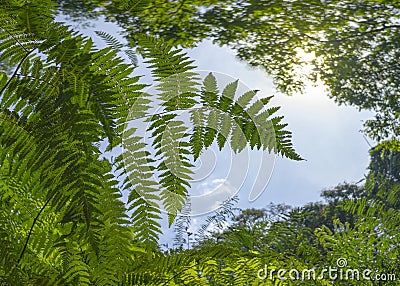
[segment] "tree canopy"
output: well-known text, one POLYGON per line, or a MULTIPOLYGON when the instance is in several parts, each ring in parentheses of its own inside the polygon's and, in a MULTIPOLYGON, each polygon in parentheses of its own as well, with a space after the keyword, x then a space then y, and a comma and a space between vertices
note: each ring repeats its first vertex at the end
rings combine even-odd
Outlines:
MULTIPOLYGON (((124 0, 102 1, 0 0, 0 284, 5 285, 308 285, 349 285, 349 281, 325 276, 303 280, 261 275, 276 269, 316 270, 321 273, 328 265, 345 270, 369 270, 372 278, 385 273, 385 285, 396 285, 400 276, 399 147, 399 1, 345 1, 341 0, 309 1, 286 0, 258 1, 192 1, 124 0), (366 132, 380 143, 370 151, 371 162, 363 183, 340 185, 322 192, 323 202, 315 202, 296 208, 284 205, 272 205, 262 210, 236 210, 234 197, 207 219, 195 237, 195 243, 185 248, 190 221, 178 215, 185 211, 195 160, 214 143, 220 148, 229 145, 237 153, 247 146, 276 153, 293 160, 302 160, 292 145, 291 136, 283 117, 274 115, 279 108, 268 105, 271 98, 256 99, 257 90, 238 95, 238 81, 229 82, 221 89, 213 72, 201 78, 190 59, 181 48, 195 45, 203 39, 211 39, 216 43, 233 47, 239 58, 254 66, 262 66, 283 92, 292 93, 301 90, 307 79, 323 82, 336 102, 351 104, 376 111, 376 118, 366 124, 366 132), (64 23, 57 22, 54 17, 60 12, 84 20, 102 16, 123 26, 128 43, 126 47, 106 33, 98 32, 108 45, 100 50, 92 41, 64 23), (168 212, 169 224, 177 229, 176 247, 163 251, 158 243, 161 216, 160 205, 168 212), (136 71, 135 54, 141 53, 151 71, 159 92, 156 98, 147 92, 136 71), (145 142, 136 125, 127 125, 127 119, 145 119, 151 140, 145 142), (187 127, 178 115, 181 110, 189 111, 192 128, 187 127), (299 70, 305 63, 312 66, 310 73, 299 76, 299 70), (132 62, 127 64, 119 55, 126 50, 132 62), (116 158, 106 156, 108 151, 119 152, 116 158), (154 104, 160 105, 160 112, 150 112, 154 104), (310 63, 303 56, 305 52, 312 55, 310 63), (128 193, 127 203, 122 200, 122 192, 128 193)), ((352 284, 375 285, 376 281, 351 277, 352 284)))
POLYGON ((60 1, 63 11, 75 15, 95 17, 96 13, 104 15, 111 21, 115 21, 123 28, 128 39, 135 43, 135 33, 144 33, 167 39, 175 45, 191 46, 203 39, 210 39, 220 45, 227 45, 235 50, 238 57, 251 65, 264 68, 273 78, 277 87, 284 92, 290 94, 302 90, 307 80, 322 82, 328 90, 328 94, 340 104, 350 104, 376 113, 375 118, 368 121, 365 125, 367 134, 377 140, 398 137, 400 120, 399 69, 398 59, 400 54, 399 24, 400 6, 399 1, 362 0, 356 1, 336 0, 300 1, 277 0, 259 1, 246 0, 236 1, 149 1, 132 2, 128 1, 65 1, 60 1), (84 8, 84 13, 78 13, 76 2, 84 8), (303 65, 309 65, 309 68, 302 72, 303 65), (311 55, 305 59, 304 53, 311 55))

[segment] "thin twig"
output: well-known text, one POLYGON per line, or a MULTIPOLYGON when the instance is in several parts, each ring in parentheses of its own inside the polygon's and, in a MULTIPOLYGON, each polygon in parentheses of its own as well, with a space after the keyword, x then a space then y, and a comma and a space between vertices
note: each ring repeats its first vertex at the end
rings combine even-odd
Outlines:
POLYGON ((400 25, 393 24, 395 25, 384 25, 383 27, 366 31, 364 32, 356 33, 352 35, 335 40, 331 40, 331 42, 339 42, 357 37, 360 37, 373 33, 381 32, 387 29, 397 28, 398 30, 400 27, 400 25))
POLYGON ((3 30, 7 32, 7 34, 9 34, 13 39, 14 40, 18 43, 18 45, 22 47, 26 52, 29 52, 24 45, 21 44, 8 29, 4 28, 4 26, 1 26, 3 30))
POLYGON ((18 265, 22 259, 27 247, 29 241, 33 231, 33 229, 36 223, 39 218, 39 217, 45 208, 49 203, 53 196, 50 196, 46 202, 42 207, 34 219, 27 237, 23 248, 18 259, 17 264, 18 265))
POLYGON ((35 49, 31 49, 33 50, 28 51, 25 56, 24 56, 20 62, 12 75, 3 87, 0 92, 0 96, 1 96, 13 79, 17 76, 18 72, 21 67, 23 63, 28 57, 35 49))

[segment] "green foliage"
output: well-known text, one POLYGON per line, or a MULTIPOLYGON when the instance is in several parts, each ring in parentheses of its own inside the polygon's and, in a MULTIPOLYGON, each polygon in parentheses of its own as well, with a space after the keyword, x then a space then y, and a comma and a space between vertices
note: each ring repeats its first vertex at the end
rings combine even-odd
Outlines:
POLYGON ((4 206, 1 217, 2 239, 6 248, 2 250, 1 275, 6 283, 11 285, 36 284, 89 285, 91 281, 101 285, 116 285, 133 256, 128 247, 132 238, 132 233, 126 215, 126 207, 122 204, 110 163, 100 157, 99 143, 107 138, 110 148, 119 143, 119 126, 127 115, 128 110, 119 104, 121 100, 133 98, 136 90, 142 89, 140 85, 135 86, 138 78, 126 80, 119 78, 121 69, 133 72, 131 68, 120 61, 110 49, 99 51, 94 48, 90 39, 85 39, 61 24, 53 23, 50 15, 45 15, 50 3, 42 2, 36 5, 17 1, 9 1, 1 10, 2 23, 7 23, 1 30, 1 57, 14 66, 12 76, 2 75, 1 98, 2 121, 1 126, 1 181, 2 189, 1 202, 4 206))
MULTIPOLYGON (((256 90, 237 96, 238 81, 232 82, 221 89, 212 73, 201 82, 193 71, 191 61, 176 46, 193 46, 202 39, 211 39, 219 45, 228 45, 236 51, 239 58, 255 66, 261 66, 273 77, 279 89, 289 94, 302 91, 307 80, 324 83, 331 97, 341 104, 348 104, 376 112, 375 118, 365 123, 367 135, 382 143, 371 151, 371 161, 364 185, 343 184, 323 192, 325 203, 313 203, 288 211, 284 208, 277 211, 277 216, 270 216, 270 210, 248 210, 234 216, 231 204, 210 217, 200 232, 194 249, 186 250, 179 248, 168 253, 148 252, 131 261, 122 285, 310 285, 375 285, 377 281, 332 281, 328 279, 309 281, 283 281, 277 278, 262 280, 256 278, 257 272, 267 264, 269 269, 322 269, 335 266, 339 258, 347 258, 347 269, 371 269, 376 273, 392 273, 399 277, 399 166, 398 155, 399 113, 399 5, 398 1, 353 1, 339 0, 317 1, 252 1, 128 1, 58 1, 63 12, 76 14, 78 6, 80 15, 95 17, 100 14, 123 27, 126 37, 148 61, 158 85, 161 114, 151 114, 149 106, 154 102, 144 94, 133 98, 138 107, 131 116, 148 118, 153 141, 149 143, 141 142, 134 128, 128 131, 125 159, 119 158, 119 163, 126 161, 124 189, 130 191, 129 204, 132 214, 132 236, 151 249, 157 240, 159 211, 156 205, 159 200, 170 213, 170 223, 184 206, 189 185, 185 183, 191 176, 191 154, 195 160, 215 142, 221 149, 229 142, 237 153, 247 146, 276 152, 293 159, 300 159, 291 146, 290 137, 280 117, 272 118, 277 109, 263 109, 270 99, 255 100, 256 90), (192 129, 188 129, 177 113, 183 110, 189 111, 192 129), (148 146, 155 148, 157 157, 145 151, 148 146), (159 182, 151 178, 152 172, 159 172, 159 182), (304 65, 310 65, 309 73, 300 72, 304 65), (311 55, 311 61, 301 57, 304 52, 311 55), (218 230, 209 232, 210 225, 218 230), (228 227, 231 217, 235 223, 228 227), (386 137, 394 140, 382 142, 386 137)), ((29 181, 17 170, 31 167, 30 162, 22 160, 21 167, 8 157, 32 156, 25 152, 36 152, 35 148, 18 153, 20 141, 7 140, 3 143, 8 149, 3 154, 2 184, 5 190, 4 201, 7 220, 16 219, 8 215, 16 210, 21 211, 21 221, 11 225, 28 232, 24 221, 32 221, 32 215, 20 208, 28 200, 42 207, 47 201, 13 190, 40 184, 31 176, 29 181), (12 195, 17 196, 18 204, 7 201, 12 195)), ((34 77, 51 79, 55 72, 27 53, 35 46, 29 35, 17 33, 26 50, 5 35, 4 47, 11 51, 0 58, 2 64, 18 66, 17 70, 35 74, 44 66, 49 72, 34 77), (31 73, 29 60, 36 66, 31 73)), ((78 201, 65 198, 73 210, 68 213, 67 221, 77 221, 76 226, 92 224, 90 217, 96 212, 96 195, 90 192, 83 210, 75 210, 78 201), (91 212, 83 211, 88 206, 91 212)), ((16 119, 20 129, 5 127, 6 132, 26 131, 16 112, 28 118, 32 112, 25 102, 36 104, 30 97, 20 99, 17 107, 15 98, 8 96, 2 103, 10 110, 6 115, 16 119)), ((73 284, 92 281, 85 264, 71 258, 66 264, 60 277, 73 284)), ((0 252, 12 261, 19 255, 15 245, 5 243, 0 252)), ((177 246, 182 245, 188 221, 179 218, 176 225, 178 229, 177 246)), ((4 91, 24 84, 10 82, 10 69, 0 77, 4 91)), ((26 4, 27 11, 16 17, 16 22, 25 23, 26 15, 33 15, 39 6, 26 4)), ((39 213, 42 220, 56 220, 48 210, 55 199, 50 199, 49 204, 39 213)), ((94 231, 91 239, 86 239, 85 250, 100 248, 94 231)), ((118 51, 125 48, 104 32, 101 37, 118 51)), ((6 228, 0 232, 8 239, 18 239, 18 231, 6 228)), ((31 33, 40 30, 33 21, 19 26, 31 33)), ((65 56, 55 64, 66 63, 74 52, 64 44, 65 56)), ((72 242, 68 249, 60 248, 71 257, 78 251, 72 242)), ((77 80, 73 91, 83 90, 84 85, 77 80)), ((113 138, 111 127, 102 138, 113 138)), ((88 113, 83 113, 80 122, 88 120, 88 113)), ((384 281, 385 285, 396 285, 397 281, 384 281)), ((47 273, 60 273, 49 267, 47 273)), ((64 78, 71 77, 76 72, 69 72, 64 78)), ((85 102, 86 98, 77 98, 76 102, 85 102)), ((47 128, 48 120, 40 128, 47 128)), ((63 204, 58 205, 62 214, 63 204)), ((66 183, 60 179, 60 187, 66 183)))
POLYGON ((369 109, 376 112, 376 118, 365 123, 367 134, 378 140, 399 135, 399 107, 398 78, 399 68, 397 59, 399 55, 399 6, 397 1, 343 1, 339 0, 321 1, 294 1, 289 4, 285 1, 277 1, 242 1, 216 6, 203 15, 214 30, 216 42, 229 45, 235 49, 239 57, 252 65, 263 67, 274 79, 276 84, 285 92, 290 93, 301 90, 307 80, 322 81, 328 89, 329 95, 339 103, 351 104, 363 109, 369 109), (299 54, 299 49, 316 57, 308 62, 299 54), (303 64, 310 64, 312 69, 308 74, 299 72, 303 64))
POLYGON ((400 48, 399 2, 394 0, 388 1, 369 0, 365 1, 331 0, 323 1, 250 0, 172 1, 111 1, 112 5, 108 5, 103 1, 71 1, 63 0, 60 7, 67 13, 76 13, 78 9, 68 9, 77 3, 89 12, 95 8, 102 11, 110 21, 116 21, 124 30, 128 39, 134 44, 137 32, 163 38, 174 45, 192 46, 204 39, 209 39, 220 45, 227 45, 235 50, 238 57, 251 65, 264 68, 267 73, 273 77, 278 88, 284 92, 290 94, 303 90, 307 82, 322 82, 327 88, 330 96, 340 104, 350 104, 362 109, 376 111, 375 117, 365 123, 365 132, 378 141, 394 137, 398 139, 400 119, 399 100, 399 66, 398 61, 400 48), (304 53, 311 55, 310 59, 303 58, 304 53))
MULTIPOLYGON (((192 162, 215 143, 221 149, 229 144, 236 153, 248 146, 277 153, 294 160, 301 159, 292 147, 291 134, 276 113, 279 107, 268 107, 270 98, 257 99, 257 90, 238 95, 238 80, 221 87, 212 72, 201 80, 192 62, 176 44, 191 45, 197 39, 214 36, 217 42, 233 46, 241 58, 265 68, 283 91, 289 92, 301 89, 302 80, 296 77, 296 67, 304 61, 297 55, 297 48, 317 54, 315 76, 320 76, 338 101, 376 110, 379 121, 367 123, 373 136, 378 139, 398 134, 397 52, 398 48, 397 2, 367 1, 354 3, 333 0, 321 2, 288 1, 167 1, 58 1, 63 9, 74 3, 93 15, 102 14, 125 25, 131 43, 136 45, 135 51, 123 45, 107 33, 97 32, 109 47, 97 50, 92 41, 60 23, 54 22, 55 6, 52 1, 3 1, 0 7, 0 263, 0 283, 6 285, 307 285, 312 282, 257 278, 260 269, 323 269, 329 266, 335 267, 338 258, 347 258, 347 268, 370 269, 378 273, 391 273, 399 276, 399 145, 397 140, 386 141, 371 150, 371 162, 364 186, 343 184, 323 192, 326 203, 312 203, 294 210, 285 205, 271 206, 263 210, 245 210, 235 214, 234 198, 206 220, 190 249, 184 249, 189 237, 189 218, 177 215, 190 212, 189 185, 194 169, 192 162), (163 252, 158 249, 161 216, 160 205, 169 213, 169 225, 174 222, 177 233, 175 249, 163 252), (135 75, 136 53, 141 53, 152 72, 157 88, 157 97, 151 96, 135 75), (151 135, 147 142, 138 125, 126 123, 141 119, 148 123, 145 132, 151 135), (122 147, 122 152, 115 160, 107 158, 104 148, 115 153, 122 147), (123 52, 132 63, 127 65, 119 56, 123 52), (189 125, 179 115, 187 111, 189 125), (159 40, 144 34, 167 36, 159 40), (127 193, 127 203, 123 199, 122 192, 127 193), (153 113, 154 105, 161 108, 153 113)), ((316 285, 332 285, 329 278, 312 281, 316 285)), ((349 281, 334 281, 335 285, 348 285, 349 281)), ((363 285, 373 285, 374 281, 362 281, 363 285)), ((386 285, 396 285, 396 281, 386 281, 386 285)))
MULTIPOLYGON (((209 147, 216 140, 221 150, 229 138, 234 152, 240 152, 248 143, 252 149, 256 147, 266 149, 270 152, 275 152, 295 160, 301 160, 300 156, 296 154, 290 141, 291 133, 285 130, 286 124, 281 123, 282 117, 270 117, 278 108, 264 109, 270 99, 255 100, 255 92, 247 93, 235 100, 237 82, 229 83, 220 94, 215 77, 211 73, 205 78, 200 88, 199 75, 192 71, 192 61, 179 50, 160 40, 144 36, 138 36, 138 41, 141 45, 138 51, 147 59, 155 79, 158 93, 157 98, 152 100, 161 107, 157 114, 144 113, 139 115, 136 109, 130 119, 134 120, 143 117, 148 117, 149 127, 145 130, 151 133, 152 143, 146 143, 141 148, 149 144, 155 151, 155 158, 148 158, 147 162, 153 162, 159 178, 160 194, 164 209, 169 213, 169 223, 172 224, 174 218, 181 210, 186 200, 193 167, 190 160, 192 150, 195 160, 199 157, 203 149, 209 147), (189 110, 193 131, 179 116, 179 112, 189 110), (250 103, 253 98, 254 102, 250 103)), ((133 158, 129 161, 138 161, 139 158, 133 158)))
POLYGON ((364 186, 360 186, 346 183, 323 191, 322 196, 326 199, 326 203, 311 203, 299 208, 290 209, 284 206, 270 206, 266 209, 260 210, 250 209, 241 211, 230 219, 225 218, 218 222, 225 226, 202 238, 195 248, 200 252, 210 247, 217 247, 232 249, 241 254, 236 257, 231 256, 220 260, 216 259, 216 265, 222 265, 221 272, 225 274, 230 273, 231 280, 226 280, 225 276, 213 273, 208 276, 209 285, 236 283, 240 285, 273 285, 281 283, 285 285, 334 285, 375 285, 376 281, 367 280, 376 278, 375 274, 382 275, 385 285, 397 285, 399 274, 399 237, 398 232, 399 210, 394 202, 398 202, 399 192, 398 180, 393 180, 394 173, 388 172, 388 166, 392 167, 389 171, 398 165, 395 160, 398 142, 390 141, 381 144, 371 150, 370 172, 364 186), (305 280, 281 280, 276 272, 273 277, 267 275, 265 280, 256 278, 259 270, 265 273, 266 266, 269 272, 278 269, 295 269, 299 271, 314 269, 317 276, 325 272, 324 277, 305 280), (328 267, 342 270, 342 279, 339 272, 333 272, 338 274, 336 279, 330 279, 327 271, 328 267), (379 183, 379 192, 372 197, 371 189, 379 183), (360 278, 351 278, 354 270, 358 271, 360 278), (346 265, 338 266, 339 261, 345 260, 346 265), (366 279, 362 271, 370 271, 366 279))
MULTIPOLYGON (((241 150, 243 143, 277 152, 292 159, 300 159, 293 149, 280 118, 269 118, 274 121, 269 125, 267 115, 257 114, 267 102, 262 100, 240 110, 234 98, 234 84, 230 84, 214 101, 205 102, 200 83, 188 57, 165 42, 146 36, 137 37, 141 52, 150 64, 160 92, 157 99, 142 91, 146 85, 139 83, 139 77, 133 75, 135 68, 118 57, 118 52, 124 52, 128 49, 106 33, 98 33, 110 47, 97 49, 91 40, 62 24, 54 21, 55 7, 53 1, 28 1, 12 0, 0 2, 0 62, 8 67, 0 72, 0 281, 2 285, 152 285, 189 279, 206 283, 206 278, 196 277, 193 267, 213 270, 212 258, 229 256, 231 252, 218 249, 208 255, 200 254, 198 262, 185 253, 170 257, 157 250, 158 235, 161 231, 159 203, 170 212, 170 225, 186 203, 188 182, 192 173, 191 159, 198 157, 210 141, 236 136, 237 151, 241 150), (200 122, 210 117, 208 106, 221 104, 224 112, 240 123, 233 131, 226 125, 213 136, 206 135, 200 122), (141 117, 148 119, 155 156, 146 150, 147 144, 137 132, 137 126, 128 127, 126 119, 141 117), (194 134, 177 117, 177 111, 184 109, 193 113, 194 134), (161 100, 162 112, 150 115, 150 105, 161 100), (125 149, 115 160, 108 158, 104 150, 115 152, 121 147, 125 149), (242 139, 234 134, 236 128, 246 134, 242 139), (122 191, 128 192, 128 203, 123 202, 122 191), (159 173, 159 181, 152 179, 154 171, 159 173), (153 265, 153 269, 143 269, 146 262, 153 265), (253 134, 257 128, 263 131, 258 137, 253 134), (275 149, 269 141, 275 141, 279 144, 275 149), (261 136, 268 136, 268 142, 261 136)), ((128 51, 128 55, 135 62, 134 52, 128 51)), ((248 102, 254 94, 247 94, 244 101, 248 102)), ((218 114, 217 120, 222 122, 222 115, 218 114)))

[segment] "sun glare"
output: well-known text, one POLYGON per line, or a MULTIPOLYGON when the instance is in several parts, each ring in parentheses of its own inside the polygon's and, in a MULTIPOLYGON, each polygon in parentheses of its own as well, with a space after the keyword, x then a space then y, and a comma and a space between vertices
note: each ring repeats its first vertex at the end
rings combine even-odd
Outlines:
POLYGON ((315 85, 319 86, 322 82, 312 80, 312 74, 314 71, 316 66, 315 65, 316 56, 314 51, 309 53, 300 48, 298 48, 294 51, 296 51, 299 62, 299 63, 295 68, 296 77, 302 80, 305 84, 306 85, 315 85))

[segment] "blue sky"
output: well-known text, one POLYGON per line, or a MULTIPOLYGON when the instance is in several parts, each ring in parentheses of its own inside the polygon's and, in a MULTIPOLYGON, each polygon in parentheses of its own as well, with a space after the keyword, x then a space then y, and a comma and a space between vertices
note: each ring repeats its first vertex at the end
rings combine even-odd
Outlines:
MULTIPOLYGON (((271 103, 272 106, 281 106, 280 114, 285 116, 284 121, 289 124, 288 129, 293 132, 293 141, 295 149, 306 161, 299 162, 279 157, 275 161, 272 176, 269 177, 270 171, 266 171, 268 184, 260 197, 253 203, 249 202, 248 195, 253 183, 256 169, 252 164, 256 164, 261 153, 251 152, 247 177, 239 193, 240 200, 238 206, 242 208, 254 207, 259 208, 265 207, 271 202, 299 206, 309 202, 321 200, 319 195, 321 190, 334 186, 345 181, 350 182, 357 182, 361 180, 366 172, 369 160, 368 151, 370 147, 360 131, 362 127, 362 122, 372 117, 372 112, 359 112, 355 107, 339 106, 328 97, 322 86, 314 87, 308 87, 304 93, 291 96, 282 95, 276 91, 270 77, 260 69, 250 68, 247 64, 236 59, 233 51, 226 47, 217 47, 208 41, 204 41, 195 48, 188 51, 189 56, 194 60, 199 70, 212 71, 226 74, 234 79, 238 79, 251 89, 259 89, 261 96, 275 95, 271 103)), ((213 171, 206 179, 197 184, 205 192, 218 186, 229 189, 229 183, 223 180, 226 165, 217 163, 213 171)), ((84 33, 92 37, 99 46, 104 46, 101 40, 95 35, 94 30, 100 30, 105 31, 118 38, 118 28, 113 25, 99 21, 91 28, 81 29, 84 33)), ((136 75, 146 75, 142 80, 150 84, 149 70, 141 65, 136 71, 136 75)), ((174 236, 172 229, 165 229, 162 241, 167 242, 174 236)), ((215 152, 215 160, 220 162, 226 154, 215 152)), ((195 227, 201 223, 203 217, 195 217, 193 221, 195 227)))
MULTIPOLYGON (((207 70, 225 73, 244 82, 251 89, 259 89, 261 96, 276 95, 270 103, 274 106, 281 106, 280 114, 285 116, 284 120, 289 124, 287 128, 293 132, 293 141, 296 151, 306 160, 299 162, 280 157, 276 157, 273 173, 266 188, 260 197, 253 203, 248 202, 248 194, 252 182, 247 181, 239 192, 240 200, 238 206, 242 208, 263 208, 272 202, 300 206, 312 201, 320 201, 320 191, 343 182, 358 182, 364 177, 369 161, 368 149, 373 142, 366 139, 360 131, 364 121, 372 117, 372 113, 366 111, 360 112, 356 107, 338 106, 326 93, 323 86, 314 87, 308 86, 303 94, 298 94, 291 96, 281 94, 275 90, 272 80, 265 72, 260 69, 251 68, 247 64, 236 59, 233 51, 225 47, 218 47, 209 42, 203 42, 196 48, 189 51, 191 57, 200 70, 207 70)), ((195 225, 201 224, 203 216, 192 219, 195 225)), ((165 232, 165 237, 172 237, 173 233, 169 230, 165 232)), ((205 184, 212 185, 214 180, 208 180, 205 184)), ((215 174, 221 170, 214 170, 215 174)), ((253 176, 250 170, 249 177, 253 176)), ((256 151, 253 156, 257 157, 256 151)))
POLYGON ((276 91, 270 77, 262 70, 249 67, 246 63, 238 61, 230 49, 217 47, 208 42, 203 42, 196 48, 188 52, 200 70, 209 70, 225 73, 244 82, 250 89, 259 89, 262 96, 275 95, 271 103, 274 106, 281 106, 280 114, 285 116, 285 121, 289 124, 288 129, 293 132, 293 140, 295 149, 306 161, 298 162, 279 157, 276 159, 274 171, 265 192, 260 200, 251 205, 243 201, 240 203, 243 207, 250 206, 262 207, 267 205, 271 202, 281 202, 293 205, 301 205, 310 201, 319 200, 319 194, 322 189, 334 186, 344 181, 356 182, 363 178, 369 161, 368 153, 369 145, 361 132, 362 122, 372 116, 371 112, 359 112, 355 107, 339 106, 328 97, 322 86, 315 87, 309 86, 304 93, 291 96, 281 94, 276 91))

